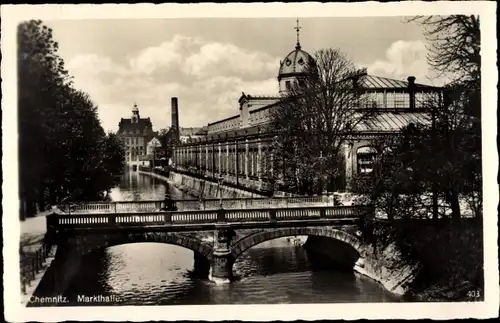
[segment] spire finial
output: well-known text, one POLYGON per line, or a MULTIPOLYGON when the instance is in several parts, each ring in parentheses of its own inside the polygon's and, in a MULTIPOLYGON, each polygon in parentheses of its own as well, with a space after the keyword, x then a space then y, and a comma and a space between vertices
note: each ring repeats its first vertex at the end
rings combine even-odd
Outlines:
POLYGON ((300 29, 303 27, 300 27, 299 23, 299 19, 298 17, 296 21, 297 23, 296 27, 293 28, 296 30, 297 34, 297 38, 296 49, 300 49, 301 48, 299 39, 299 35, 300 29))

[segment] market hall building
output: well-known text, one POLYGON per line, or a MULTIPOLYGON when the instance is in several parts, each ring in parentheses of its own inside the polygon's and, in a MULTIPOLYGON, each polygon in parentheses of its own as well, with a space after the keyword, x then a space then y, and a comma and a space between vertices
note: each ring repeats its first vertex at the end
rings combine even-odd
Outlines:
MULTIPOLYGON (((239 112, 228 118, 209 123, 204 136, 179 144, 173 151, 172 170, 184 174, 222 182, 223 184, 268 195, 276 192, 270 180, 279 171, 273 167, 272 152, 269 148, 274 135, 270 126, 272 112, 286 96, 291 87, 299 83, 302 78, 307 76, 308 64, 314 63, 312 56, 301 48, 299 41, 295 47, 281 62, 278 71, 279 93, 273 96, 254 95, 242 93, 239 101, 239 112)), ((343 146, 344 167, 342 179, 336 191, 349 191, 351 187, 351 179, 358 174, 371 174, 377 151, 371 146, 376 136, 397 134, 404 127, 412 123, 430 124, 431 116, 425 102, 428 95, 436 95, 441 98, 441 88, 415 83, 415 77, 409 76, 406 81, 391 79, 367 74, 366 69, 344 81, 351 82, 364 97, 363 101, 374 111, 370 118, 359 123, 347 142, 343 146)), ((177 107, 177 98, 173 98, 175 105, 172 110, 172 122, 178 124, 178 115, 183 111, 177 107)))

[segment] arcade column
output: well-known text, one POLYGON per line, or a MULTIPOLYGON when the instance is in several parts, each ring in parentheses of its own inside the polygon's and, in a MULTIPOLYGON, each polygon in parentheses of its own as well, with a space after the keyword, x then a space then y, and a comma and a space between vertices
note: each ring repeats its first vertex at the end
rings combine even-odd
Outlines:
POLYGON ((249 176, 249 167, 248 169, 249 163, 249 146, 248 139, 245 139, 245 144, 244 161, 244 173, 247 180, 249 176))
POLYGON ((231 171, 230 172, 231 167, 230 169, 229 151, 229 143, 230 142, 226 141, 226 157, 225 155, 226 174, 229 175, 231 171))
POLYGON ((257 166, 256 169, 259 183, 261 183, 261 175, 262 153, 261 140, 259 140, 257 145, 258 145, 256 161, 257 166))
POLYGON ((221 144, 219 141, 218 146, 218 173, 221 174, 222 174, 222 151, 221 144))
POLYGON ((208 171, 209 169, 209 146, 207 143, 205 146, 205 171, 208 171))

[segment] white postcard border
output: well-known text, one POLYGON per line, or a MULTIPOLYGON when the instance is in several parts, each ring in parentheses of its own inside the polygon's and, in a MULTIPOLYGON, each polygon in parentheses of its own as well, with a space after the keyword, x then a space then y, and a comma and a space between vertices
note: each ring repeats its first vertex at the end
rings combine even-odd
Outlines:
POLYGON ((3 184, 4 288, 4 300, 6 319, 10 321, 39 321, 84 320, 130 321, 191 319, 196 320, 269 320, 360 319, 365 318, 374 319, 393 318, 416 319, 484 318, 497 316, 499 305, 499 280, 497 250, 497 219, 498 187, 495 179, 498 171, 498 157, 495 140, 497 132, 496 115, 497 100, 496 31, 496 3, 483 1, 444 1, 428 3, 410 1, 395 3, 359 3, 325 4, 317 3, 223 4, 177 4, 155 5, 151 4, 67 5, 16 5, 2 6, 2 112, 3 184), (21 306, 19 279, 19 237, 20 227, 17 215, 19 211, 17 175, 17 113, 16 109, 17 95, 15 67, 16 63, 16 26, 19 21, 33 18, 45 20, 56 19, 103 19, 193 17, 278 17, 405 16, 439 14, 481 14, 482 91, 483 153, 484 229, 485 302, 473 303, 389 303, 375 304, 353 303, 348 304, 274 305, 137 306, 42 308, 25 308, 21 306))

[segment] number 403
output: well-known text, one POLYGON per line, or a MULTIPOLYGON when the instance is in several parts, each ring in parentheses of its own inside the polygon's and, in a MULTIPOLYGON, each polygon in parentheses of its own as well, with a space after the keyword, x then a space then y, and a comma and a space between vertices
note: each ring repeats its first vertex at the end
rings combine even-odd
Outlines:
POLYGON ((481 293, 480 290, 472 290, 467 292, 467 297, 473 298, 477 298, 481 297, 481 293))

